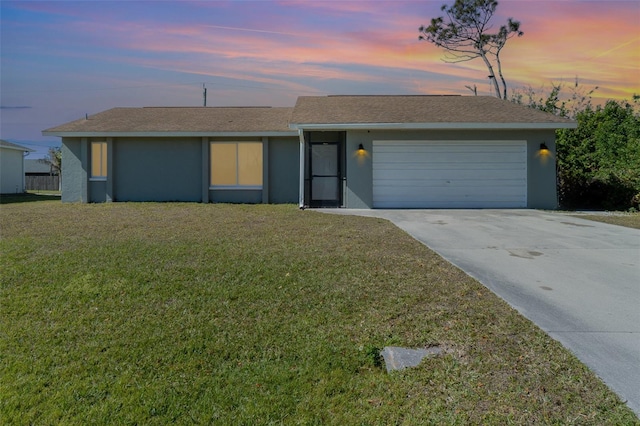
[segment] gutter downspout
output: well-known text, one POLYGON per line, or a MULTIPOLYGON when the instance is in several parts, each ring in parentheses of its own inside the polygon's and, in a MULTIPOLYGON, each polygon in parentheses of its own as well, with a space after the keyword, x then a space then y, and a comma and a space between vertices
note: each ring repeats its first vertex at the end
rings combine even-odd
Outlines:
POLYGON ((304 168, 305 164, 305 146, 304 133, 303 129, 298 128, 298 132, 300 143, 300 148, 299 181, 299 208, 304 210, 304 204, 305 170, 304 168))
POLYGON ((26 174, 25 169, 26 171, 25 162, 25 158, 30 155, 30 151, 25 151, 23 152, 22 171, 22 193, 26 193, 27 189, 26 188, 26 174))

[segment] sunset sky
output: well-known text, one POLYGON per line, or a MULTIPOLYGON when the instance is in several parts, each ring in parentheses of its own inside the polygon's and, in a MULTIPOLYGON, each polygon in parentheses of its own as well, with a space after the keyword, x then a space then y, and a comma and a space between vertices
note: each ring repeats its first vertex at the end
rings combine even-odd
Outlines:
MULTIPOLYGON (((42 157, 49 146, 60 146, 60 138, 40 136, 44 129, 118 106, 201 106, 203 83, 207 89, 208 106, 272 105, 293 106, 298 95, 355 94, 471 94, 464 85, 477 85, 478 94, 491 95, 487 71, 480 59, 451 65, 442 61, 443 51, 430 44, 418 41, 418 26, 441 14, 440 6, 454 0, 371 1, 16 1, 1 1, 0 138, 38 150, 30 158, 42 157)), ((595 93, 598 103, 606 99, 630 99, 634 93, 640 93, 640 0, 582 1, 569 0, 539 1, 501 0, 494 21, 496 29, 510 17, 519 20, 525 36, 510 40, 502 53, 504 74, 511 88, 531 85, 535 89, 562 81, 572 84, 577 75, 585 88, 600 87, 595 93)))

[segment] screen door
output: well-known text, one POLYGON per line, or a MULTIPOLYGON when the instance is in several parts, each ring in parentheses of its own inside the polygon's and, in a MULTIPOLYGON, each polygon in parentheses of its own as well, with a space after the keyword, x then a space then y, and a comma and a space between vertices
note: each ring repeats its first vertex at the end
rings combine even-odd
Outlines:
POLYGON ((311 180, 311 205, 318 207, 338 207, 341 202, 341 180, 339 150, 339 143, 326 142, 328 143, 312 143, 310 152, 311 180))

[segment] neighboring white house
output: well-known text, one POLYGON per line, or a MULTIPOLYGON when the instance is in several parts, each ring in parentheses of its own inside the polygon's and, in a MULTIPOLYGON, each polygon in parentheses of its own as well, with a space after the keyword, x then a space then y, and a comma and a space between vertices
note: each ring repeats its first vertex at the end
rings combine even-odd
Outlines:
POLYGON ((34 150, 15 144, 0 139, 0 194, 21 193, 25 192, 25 180, 24 153, 34 152, 34 150))

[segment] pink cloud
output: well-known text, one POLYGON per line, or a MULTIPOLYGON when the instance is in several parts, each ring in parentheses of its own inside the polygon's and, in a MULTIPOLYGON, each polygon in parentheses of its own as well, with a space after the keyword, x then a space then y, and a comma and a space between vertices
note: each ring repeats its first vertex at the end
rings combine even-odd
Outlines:
MULTIPOLYGON (((303 89, 314 90, 314 80, 385 81, 383 69, 412 73, 427 72, 460 79, 457 90, 464 90, 464 84, 486 82, 486 70, 480 60, 453 65, 442 62, 443 51, 427 43, 417 41, 417 27, 440 13, 437 2, 366 2, 360 1, 330 2, 285 1, 273 3, 275 11, 267 16, 236 13, 234 20, 216 19, 216 13, 207 20, 163 22, 161 32, 154 20, 99 19, 91 17, 74 21, 70 26, 102 47, 123 52, 113 60, 191 73, 235 77, 266 84, 290 85, 291 78, 310 80, 303 89), (336 17, 332 24, 314 24, 314 14, 324 23, 328 17, 336 17), (278 14, 284 7, 290 14, 278 14)), ((640 7, 632 2, 587 3, 570 1, 561 2, 505 1, 500 3, 496 26, 504 22, 508 15, 520 20, 526 36, 510 41, 502 54, 505 74, 511 86, 528 84, 537 85, 560 79, 571 79, 576 76, 608 86, 611 93, 625 93, 639 88, 637 65, 640 61, 640 35, 636 21, 640 7)), ((247 5, 232 2, 198 3, 189 3, 195 7, 228 12, 247 5)), ((72 8, 44 4, 38 8, 79 16, 72 8)), ((418 82, 413 85, 419 91, 432 86, 427 82, 418 82)))

